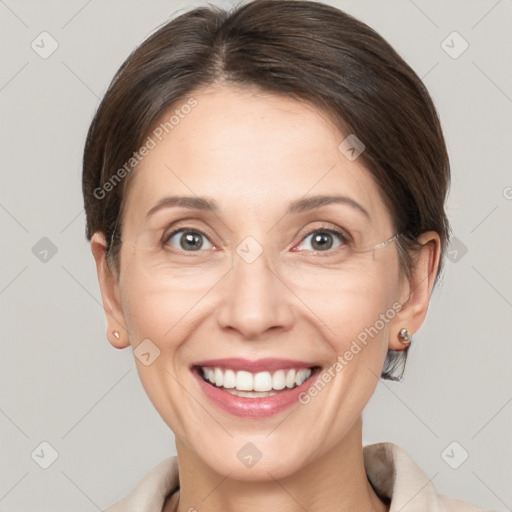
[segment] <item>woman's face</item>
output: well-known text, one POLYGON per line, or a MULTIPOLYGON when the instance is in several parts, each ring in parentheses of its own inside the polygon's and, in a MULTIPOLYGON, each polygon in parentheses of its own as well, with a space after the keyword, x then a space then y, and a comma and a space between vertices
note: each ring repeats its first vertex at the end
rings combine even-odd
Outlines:
MULTIPOLYGON (((252 90, 223 86, 194 93, 196 106, 180 110, 179 121, 150 134, 155 143, 133 174, 123 220, 120 276, 115 288, 117 321, 126 327, 124 344, 132 344, 141 381, 150 399, 179 442, 218 472, 245 480, 288 475, 326 453, 350 433, 377 384, 391 337, 400 327, 399 305, 407 299, 408 285, 401 277, 395 242, 370 250, 396 233, 376 184, 356 153, 339 144, 350 134, 341 134, 318 110, 295 101, 252 90), (322 204, 309 201, 316 196, 342 196, 342 200, 322 204), (258 398, 235 395, 233 385, 242 395, 252 388, 261 389, 258 398), (203 381, 203 373, 219 380, 226 388, 203 381), (190 196, 188 203, 175 204, 165 198, 190 196), (208 203, 192 204, 202 198, 216 204, 216 211, 204 207, 208 203), (316 381, 316 391, 307 392, 316 381)), ((172 111, 161 118, 168 121, 172 111)))

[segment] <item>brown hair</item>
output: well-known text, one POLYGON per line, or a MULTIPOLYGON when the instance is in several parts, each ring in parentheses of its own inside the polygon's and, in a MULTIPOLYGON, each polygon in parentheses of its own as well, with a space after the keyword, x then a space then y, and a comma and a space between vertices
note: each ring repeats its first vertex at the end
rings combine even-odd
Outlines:
MULTIPOLYGON (((115 75, 92 121, 86 140, 83 161, 83 187, 87 240, 96 232, 105 234, 109 267, 116 272, 120 267, 119 254, 123 204, 132 168, 136 165, 135 152, 142 146, 151 127, 171 105, 186 101, 200 88, 222 82, 259 88, 264 91, 284 95, 313 105, 327 113, 345 135, 352 133, 365 144, 364 161, 380 189, 399 236, 397 245, 402 271, 409 276, 414 262, 413 254, 418 245, 416 237, 423 232, 434 229, 441 237, 441 260, 435 283, 440 276, 450 229, 444 208, 450 178, 449 161, 439 120, 433 103, 421 80, 384 39, 368 26, 336 8, 321 3, 303 0, 255 0, 226 11, 214 6, 196 8, 177 17, 161 27, 131 53, 115 75)), ((395 371, 406 366, 407 349, 401 352, 388 350, 382 378, 396 380, 395 371)))

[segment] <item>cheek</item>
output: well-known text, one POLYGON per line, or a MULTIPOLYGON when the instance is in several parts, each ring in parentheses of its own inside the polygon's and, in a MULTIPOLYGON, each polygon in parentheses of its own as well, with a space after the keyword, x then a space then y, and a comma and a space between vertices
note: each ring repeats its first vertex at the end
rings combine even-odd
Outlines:
POLYGON ((313 312, 317 315, 316 324, 322 323, 325 336, 338 355, 349 349, 352 341, 359 340, 362 344, 370 339, 383 338, 387 335, 390 323, 396 313, 393 307, 399 294, 399 275, 398 268, 391 265, 377 264, 367 269, 364 273, 348 272, 332 272, 317 278, 314 284, 307 278, 303 279, 301 286, 298 290, 298 295, 305 298, 304 303, 313 312))
POLYGON ((193 313, 194 309, 203 294, 195 287, 191 285, 191 280, 183 277, 179 278, 159 274, 157 279, 142 272, 135 266, 127 265, 124 282, 122 283, 121 290, 123 309, 132 345, 136 345, 146 338, 154 339, 161 350, 169 350, 173 345, 172 339, 177 339, 176 334, 186 322, 186 318, 193 313), (182 325, 181 320, 185 320, 182 325))

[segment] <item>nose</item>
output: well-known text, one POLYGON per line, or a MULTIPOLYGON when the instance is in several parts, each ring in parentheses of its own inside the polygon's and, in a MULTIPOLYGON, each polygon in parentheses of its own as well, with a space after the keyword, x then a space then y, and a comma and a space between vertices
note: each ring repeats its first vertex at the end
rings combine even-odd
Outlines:
POLYGON ((227 276, 221 292, 225 295, 217 312, 217 318, 221 328, 235 330, 247 340, 261 340, 269 330, 274 337, 277 329, 285 331, 290 329, 294 319, 292 298, 293 294, 281 276, 269 265, 266 252, 264 250, 255 260, 251 262, 236 254, 233 260, 233 267, 227 276))

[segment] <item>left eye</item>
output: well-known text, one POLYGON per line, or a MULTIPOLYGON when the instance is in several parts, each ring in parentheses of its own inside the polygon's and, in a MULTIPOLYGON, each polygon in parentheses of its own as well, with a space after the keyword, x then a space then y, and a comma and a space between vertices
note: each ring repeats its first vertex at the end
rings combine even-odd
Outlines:
POLYGON ((187 229, 182 228, 171 233, 166 239, 166 244, 168 244, 172 247, 177 248, 172 245, 171 241, 176 238, 179 240, 179 245, 178 249, 184 250, 188 252, 191 251, 197 251, 204 248, 202 239, 207 240, 207 243, 211 245, 209 246, 214 247, 205 235, 199 231, 187 229))
MULTIPOLYGON (((314 251, 324 252, 330 250, 333 245, 333 237, 337 237, 341 242, 338 246, 344 245, 347 241, 347 239, 344 234, 336 230, 324 228, 318 229, 309 233, 303 240, 306 240, 312 237, 311 242, 313 252, 314 251)), ((294 250, 300 251, 305 250, 298 247, 294 250)))

